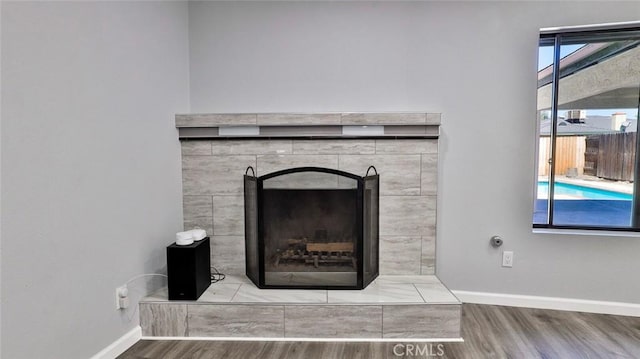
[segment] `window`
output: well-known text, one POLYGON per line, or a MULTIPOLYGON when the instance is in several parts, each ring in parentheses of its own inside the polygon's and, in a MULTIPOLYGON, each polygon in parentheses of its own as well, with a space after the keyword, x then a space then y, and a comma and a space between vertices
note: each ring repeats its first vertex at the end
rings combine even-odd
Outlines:
POLYGON ((625 230, 640 231, 640 181, 635 181, 640 170, 640 136, 637 136, 640 99, 640 23, 633 26, 585 27, 541 32, 539 45, 537 107, 538 138, 537 175, 533 223, 535 228, 559 228, 625 230))

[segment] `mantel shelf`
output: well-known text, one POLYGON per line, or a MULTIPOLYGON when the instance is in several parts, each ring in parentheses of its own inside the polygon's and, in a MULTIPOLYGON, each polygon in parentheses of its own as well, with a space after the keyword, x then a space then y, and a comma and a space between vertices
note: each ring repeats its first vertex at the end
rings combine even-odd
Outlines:
POLYGON ((439 138, 440 114, 436 113, 414 113, 394 112, 392 113, 279 113, 248 114, 244 113, 228 114, 182 114, 176 115, 176 126, 179 131, 179 139, 241 139, 288 138, 359 138, 439 138))

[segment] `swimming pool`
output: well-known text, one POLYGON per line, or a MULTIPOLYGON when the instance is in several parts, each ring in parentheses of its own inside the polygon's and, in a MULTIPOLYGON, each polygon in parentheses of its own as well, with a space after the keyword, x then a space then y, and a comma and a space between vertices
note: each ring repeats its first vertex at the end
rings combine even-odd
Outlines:
MULTIPOLYGON (((556 199, 560 198, 567 199, 591 199, 614 200, 619 200, 632 201, 632 194, 623 193, 576 185, 564 183, 556 182, 554 188, 554 195, 556 199)), ((549 185, 548 181, 538 181, 538 197, 539 199, 548 197, 549 185)))

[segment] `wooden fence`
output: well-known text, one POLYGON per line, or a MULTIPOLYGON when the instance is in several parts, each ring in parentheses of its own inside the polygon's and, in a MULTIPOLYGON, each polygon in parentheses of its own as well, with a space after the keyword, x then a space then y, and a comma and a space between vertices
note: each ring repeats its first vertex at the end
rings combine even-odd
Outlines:
POLYGON ((636 132, 626 133, 604 134, 589 136, 587 142, 587 150, 585 154, 585 161, 594 162, 589 172, 594 173, 598 177, 612 180, 625 181, 633 181, 634 179, 636 149, 636 132))
MULTIPOLYGON (((634 181, 636 133, 624 133, 602 134, 584 136, 559 136, 556 141, 556 175, 569 175, 574 167, 578 175, 589 175, 611 180, 624 181, 634 181)), ((540 137, 540 143, 538 167, 538 176, 548 176, 549 170, 548 161, 551 149, 549 137, 540 137)))
MULTIPOLYGON (((556 141, 556 158, 555 169, 557 175, 566 175, 573 168, 577 169, 577 175, 582 175, 585 164, 586 136, 559 136, 556 141)), ((539 149, 538 176, 545 176, 549 175, 549 168, 548 161, 551 157, 551 153, 550 137, 540 137, 539 149)))
POLYGON ((600 136, 596 135, 593 135, 586 138, 585 164, 584 171, 585 175, 593 176, 597 176, 597 169, 599 150, 600 136))

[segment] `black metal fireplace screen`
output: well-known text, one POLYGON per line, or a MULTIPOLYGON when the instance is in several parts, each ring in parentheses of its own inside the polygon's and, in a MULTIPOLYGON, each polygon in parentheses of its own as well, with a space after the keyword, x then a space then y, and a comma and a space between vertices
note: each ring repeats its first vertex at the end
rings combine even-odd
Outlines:
POLYGON ((334 169, 314 167, 291 168, 256 177, 252 167, 247 168, 244 178, 246 275, 260 288, 356 289, 363 289, 378 276, 379 240, 379 175, 372 165, 363 177, 334 169))

